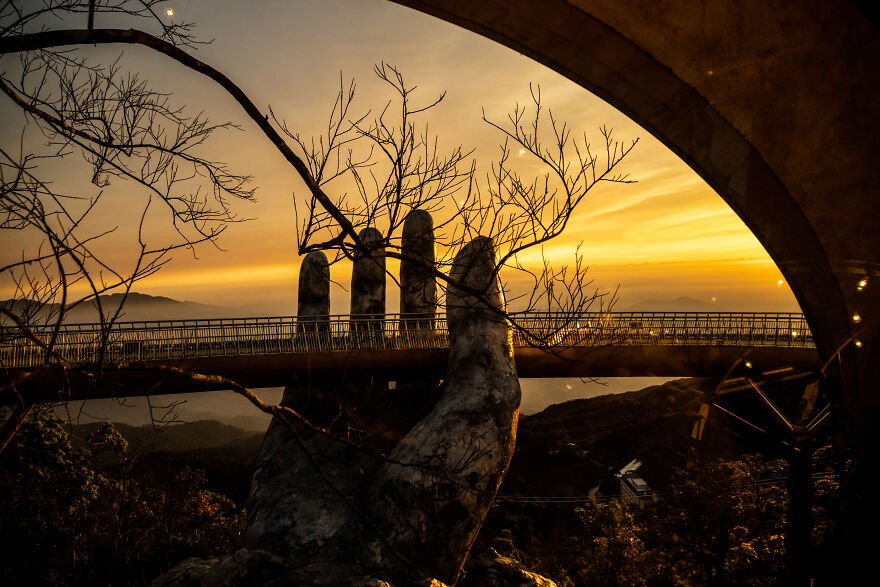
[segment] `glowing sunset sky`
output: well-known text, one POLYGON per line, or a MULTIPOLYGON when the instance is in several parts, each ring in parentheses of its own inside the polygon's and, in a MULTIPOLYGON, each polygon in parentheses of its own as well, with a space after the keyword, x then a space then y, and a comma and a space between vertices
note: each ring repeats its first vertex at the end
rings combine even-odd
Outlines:
MULTIPOLYGON (((573 128, 599 141, 598 126, 609 125, 622 140, 640 138, 624 169, 637 184, 597 186, 564 235, 544 250, 553 259, 570 257, 579 242, 599 288, 612 289, 620 284, 620 309, 644 300, 689 296, 717 304, 719 310, 797 311, 797 305, 788 287, 776 285, 781 275, 759 243, 722 199, 679 159, 641 128, 592 94, 550 70, 502 46, 434 18, 382 0, 335 0, 245 3, 228 0, 185 0, 171 4, 175 20, 195 21, 199 37, 215 41, 198 49, 196 56, 226 73, 261 108, 271 108, 305 136, 320 133, 339 83, 339 75, 357 78, 359 110, 383 105, 388 97, 372 73, 373 64, 383 61, 396 65, 426 100, 446 90, 446 99, 429 117, 430 126, 445 145, 475 148, 477 159, 485 164, 497 155, 500 135, 480 120, 483 107, 491 119, 502 121, 514 104, 529 101, 529 83, 540 84, 546 106, 573 128)), ((261 314, 295 313, 297 264, 292 197, 303 197, 306 189, 286 163, 218 87, 155 53, 129 46, 122 63, 152 81, 156 89, 173 92, 175 102, 205 111, 213 121, 233 120, 244 130, 225 132, 208 146, 211 157, 228 162, 233 171, 253 175, 259 202, 235 206, 240 215, 254 220, 229 227, 220 244, 226 251, 201 248, 196 259, 182 252, 161 272, 136 286, 136 291, 211 304, 244 307, 261 314)), ((114 238, 120 261, 130 252, 131 223, 136 219, 143 194, 126 194, 106 201, 101 216, 121 226, 114 238)), ((2 234, 2 256, 21 255, 13 234, 2 234)), ((347 293, 335 288, 333 313, 348 312, 347 293)), ((103 47, 89 50, 96 58, 116 54, 120 49, 103 47)), ((337 265, 333 279, 347 284, 350 270, 337 265)), ((389 295, 388 311, 397 311, 396 297, 389 295)), ((120 25, 106 18, 95 26, 120 25)), ((4 104, 0 115, 16 117, 4 104)))

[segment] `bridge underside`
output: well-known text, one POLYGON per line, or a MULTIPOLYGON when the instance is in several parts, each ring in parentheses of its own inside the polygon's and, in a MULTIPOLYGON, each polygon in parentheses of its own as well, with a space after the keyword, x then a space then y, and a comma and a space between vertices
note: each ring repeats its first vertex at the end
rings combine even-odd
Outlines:
MULTIPOLYGON (((51 379, 41 378, 39 385, 29 386, 26 381, 17 385, 18 392, 29 401, 42 402, 133 396, 148 394, 155 395, 211 391, 230 388, 217 378, 204 380, 161 371, 173 366, 187 372, 222 377, 250 388, 279 387, 296 383, 308 385, 310 381, 330 377, 336 382, 354 379, 362 381, 365 376, 387 380, 422 379, 444 379, 449 351, 445 349, 401 349, 241 355, 232 357, 208 357, 144 362, 129 370, 104 374, 98 379, 77 371, 59 371, 51 379)), ((737 360, 748 361, 755 373, 789 367, 799 371, 817 369, 819 361, 816 349, 733 346, 658 345, 627 345, 595 348, 557 348, 551 353, 535 348, 517 348, 515 356, 519 377, 530 378, 548 377, 723 376, 737 360)), ((6 393, 0 398, 7 403, 14 397, 6 393)))

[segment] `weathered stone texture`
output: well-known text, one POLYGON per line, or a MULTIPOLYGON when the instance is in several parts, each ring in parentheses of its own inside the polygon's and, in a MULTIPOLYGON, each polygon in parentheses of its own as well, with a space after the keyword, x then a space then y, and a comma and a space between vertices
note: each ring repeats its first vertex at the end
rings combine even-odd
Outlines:
MULTIPOLYGON (((370 501, 375 520, 384 531, 386 540, 422 573, 450 583, 454 583, 512 456, 521 391, 516 373, 508 327, 505 321, 487 308, 503 309, 504 305, 499 283, 494 273, 494 250, 491 240, 480 237, 466 245, 455 259, 450 277, 464 286, 485 292, 480 301, 463 291, 450 286, 447 309, 450 334, 450 354, 448 374, 443 396, 430 414, 416 425, 390 454, 390 462, 384 463, 377 473, 370 492, 370 501)), ((374 551, 379 567, 399 565, 382 542, 374 541, 374 551)))
POLYGON ((300 268, 298 288, 297 332, 323 332, 328 330, 330 309, 330 300, 329 296, 330 278, 329 265, 325 254, 320 251, 313 251, 304 258, 300 268), (308 320, 312 317, 316 317, 314 321, 308 320))
POLYGON ((219 561, 189 560, 159 579, 155 585, 332 585, 358 587, 413 584, 438 586, 454 583, 512 456, 520 396, 507 323, 495 312, 505 306, 494 269, 494 252, 491 241, 480 237, 466 246, 455 259, 451 277, 466 288, 486 292, 478 298, 452 287, 447 297, 451 347, 447 380, 439 390, 429 382, 408 382, 404 389, 390 390, 386 386, 336 381, 316 381, 286 387, 282 403, 329 431, 334 438, 292 420, 290 426, 277 417, 270 424, 256 465, 248 507, 249 517, 242 550, 219 561), (343 437, 362 448, 338 440, 343 437))
MULTIPOLYGON (((195 558, 186 559, 151 583, 151 587, 377 587, 394 587, 390 582, 363 573, 363 568, 349 562, 318 563, 296 566, 293 561, 283 559, 265 551, 241 549, 221 559, 204 560, 195 558)), ((429 587, 446 587, 437 581, 429 587)))
POLYGON ((534 572, 524 569, 522 565, 514 559, 500 555, 495 550, 490 548, 472 567, 467 576, 461 584, 461 587, 558 587, 555 582, 534 572))
POLYGON ((385 311, 386 278, 384 248, 378 247, 382 240, 382 234, 374 228, 365 228, 359 234, 360 238, 371 250, 371 255, 358 254, 353 264, 351 284, 351 301, 350 312, 352 316, 365 315, 384 317, 385 311))
MULTIPOLYGON (((340 551, 357 539, 350 535, 345 539, 343 529, 351 523, 351 512, 344 500, 327 481, 340 491, 351 492, 361 482, 364 454, 290 419, 293 429, 276 415, 267 430, 256 465, 248 506, 249 517, 243 543, 246 548, 266 550, 281 556, 308 561, 337 560, 343 555, 340 551)), ((327 388, 332 384, 327 381, 314 380, 287 386, 280 404, 295 410, 320 426, 328 426, 339 413, 339 404, 327 388)), ((329 314, 329 269, 325 255, 319 252, 307 255, 300 272, 298 315, 300 320, 329 314)))
MULTIPOLYGON (((356 531, 351 528, 352 513, 342 497, 328 484, 327 479, 339 490, 348 494, 359 489, 365 457, 363 453, 298 424, 294 424, 295 434, 280 418, 274 417, 267 432, 256 465, 248 507, 248 522, 243 542, 244 547, 263 549, 294 560, 315 562, 338 560, 356 547, 356 531), (320 472, 311 457, 320 464, 320 472)), ((313 401, 320 391, 291 386, 286 388, 282 404, 290 406, 322 425, 319 415, 322 401, 313 401)))
POLYGON ((273 579, 292 569, 290 562, 268 552, 257 550, 241 549, 223 558, 205 560, 192 557, 184 560, 151 583, 149 587, 256 587, 271 584, 273 579))
MULTIPOLYGON (((314 563, 294 568, 291 561, 283 559, 265 551, 242 549, 221 559, 208 559, 188 558, 151 583, 151 587, 369 587, 394 587, 391 582, 364 574, 364 569, 354 564, 344 562, 324 563, 314 563)), ((491 549, 473 564, 468 574, 461 583, 461 587, 556 587, 556 583, 547 578, 525 569, 516 560, 502 556, 491 549)), ((447 587, 447 584, 433 578, 425 578, 413 582, 397 583, 397 587, 447 587)))
POLYGON ((401 296, 400 301, 400 314, 415 318, 424 318, 428 324, 418 324, 422 328, 433 328, 438 302, 436 277, 431 273, 435 263, 435 243, 432 217, 427 211, 415 210, 408 214, 404 222, 401 247, 404 258, 401 262, 400 271, 401 296))

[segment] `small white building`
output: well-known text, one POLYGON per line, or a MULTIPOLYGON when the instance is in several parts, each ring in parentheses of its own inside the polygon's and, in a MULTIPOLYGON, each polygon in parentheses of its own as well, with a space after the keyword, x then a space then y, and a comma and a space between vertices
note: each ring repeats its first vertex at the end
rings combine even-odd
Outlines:
POLYGON ((617 473, 614 475, 620 479, 620 495, 623 502, 630 506, 642 509, 646 506, 654 502, 656 498, 647 483, 636 472, 638 468, 642 465, 641 461, 637 459, 633 459, 617 473))

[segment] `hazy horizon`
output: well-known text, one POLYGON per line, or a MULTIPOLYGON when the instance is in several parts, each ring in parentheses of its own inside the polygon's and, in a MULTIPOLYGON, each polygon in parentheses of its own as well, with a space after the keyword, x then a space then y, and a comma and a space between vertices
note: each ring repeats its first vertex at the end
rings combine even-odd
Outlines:
MULTIPOLYGON (((570 264, 577 249, 590 267, 591 289, 618 293, 617 310, 659 301, 674 309, 677 298, 695 299, 697 308, 735 311, 799 311, 795 298, 769 254, 721 197, 674 153, 619 111, 575 83, 524 56, 468 31, 394 3, 337 0, 277 2, 260 10, 234 0, 180 1, 173 6, 175 21, 195 21, 198 38, 215 40, 194 48, 194 56, 222 71, 267 112, 269 107, 304 137, 321 134, 341 80, 357 79, 356 112, 382 108, 389 97, 386 86, 372 75, 374 64, 385 62, 399 67, 410 85, 417 85, 416 101, 422 103, 446 92, 445 100, 423 118, 445 150, 459 145, 474 150, 481 174, 497 156, 502 138, 481 120, 482 114, 501 122, 516 105, 530 102, 530 88, 540 85, 544 106, 576 133, 600 141, 599 126, 610 126, 620 140, 640 139, 621 170, 638 183, 597 185, 570 221, 568 231, 544 247, 541 253, 557 264, 570 264)), ((242 128, 212 135, 201 154, 253 178, 258 200, 254 203, 232 202, 236 213, 249 221, 231 224, 216 245, 179 252, 162 270, 135 285, 137 292, 217 307, 239 315, 295 315, 298 261, 293 201, 304 202, 308 192, 294 170, 217 85, 146 49, 128 46, 118 61, 121 69, 135 72, 159 91, 168 93, 173 105, 191 105, 193 112, 204 111, 215 122, 233 122, 242 128)), ((105 194, 92 216, 94 232, 114 230, 94 245, 107 262, 126 271, 138 246, 136 225, 150 192, 118 180, 100 189, 93 185, 88 167, 71 158, 45 161, 57 178, 57 189, 85 195, 105 194)), ((524 382, 523 413, 571 393, 598 393, 602 389, 553 381, 545 386, 524 382)), ((331 313, 348 314, 349 263, 332 266, 331 313)), ((152 246, 169 238, 168 211, 153 205, 144 225, 144 237, 152 246)), ((8 231, 0 242, 0 264, 20 259, 24 248, 37 246, 8 231)), ((524 172, 539 176, 546 170, 521 152, 510 155, 524 172)), ((108 61, 120 54, 118 47, 81 47, 82 54, 108 61)), ((11 129, 23 116, 11 103, 0 103, 0 114, 11 129)), ((398 312, 398 294, 389 282, 387 312, 398 312)), ((9 132, 0 142, 14 152, 20 137, 9 132)), ((0 282, 0 298, 13 297, 11 281, 0 282)), ((521 259, 526 265, 540 263, 536 252, 521 259)), ((514 291, 521 286, 512 275, 502 274, 514 291)), ((115 16, 102 16, 101 26, 113 26, 115 16)), ((389 272, 397 274, 397 265, 389 262, 389 272)))
MULTIPOLYGON (((75 422, 84 423, 109 420, 113 422, 137 426, 150 424, 150 404, 154 409, 154 417, 159 419, 174 403, 178 421, 191 422, 202 420, 215 420, 256 432, 264 430, 272 417, 261 412, 246 399, 230 390, 208 392, 152 396, 149 402, 142 397, 91 400, 71 402, 58 408, 59 414, 75 422)), ((635 391, 672 380, 678 377, 618 377, 592 380, 576 378, 521 378, 522 399, 520 409, 522 415, 536 414, 551 405, 575 399, 595 397, 607 394, 635 391)), ((267 403, 276 404, 280 402, 283 388, 261 388, 253 390, 267 403)))
MULTIPOLYGON (((576 133, 597 141, 601 124, 611 127, 621 140, 640 139, 621 170, 638 183, 597 185, 571 220, 568 232, 544 246, 543 254, 559 265, 571 262, 578 245, 599 291, 619 291, 621 307, 644 299, 686 296, 740 310, 790 311, 798 308, 794 297, 769 255, 728 205, 676 155, 623 114, 578 85, 535 62, 488 39, 397 4, 348 0, 292 1, 261 10, 229 0, 208 3, 179 1, 174 7, 175 20, 195 21, 197 35, 215 42, 195 47, 196 57, 221 69, 262 108, 269 108, 306 137, 321 133, 341 79, 357 78, 356 111, 381 108, 389 98, 387 87, 372 74, 373 65, 382 62, 396 64, 416 89, 416 101, 428 101, 446 91, 446 99, 423 118, 445 150, 459 144, 474 151, 481 174, 497 156, 501 137, 480 119, 484 110, 491 120, 503 120, 515 105, 529 103, 530 86, 540 86, 545 107, 576 133)), ((229 225, 216 247, 206 246, 179 252, 163 270, 136 285, 139 292, 212 305, 264 309, 264 313, 293 313, 298 272, 293 201, 303 201, 307 191, 295 172, 216 85, 143 48, 129 47, 118 63, 170 95, 172 102, 205 111, 214 122, 231 121, 243 129, 219 133, 204 146, 204 155, 252 177, 258 199, 257 203, 231 202, 237 215, 249 221, 229 225)), ((104 195, 94 214, 94 230, 120 228, 94 244, 109 262, 124 269, 137 245, 135 227, 148 190, 119 181, 103 188, 104 195)), ((57 174, 57 188, 96 195, 87 167, 74 159, 45 161, 57 174)), ((167 212, 154 205, 143 233, 152 246, 169 237, 167 212)), ((0 244, 0 264, 21 257, 21 249, 32 244, 8 232, 0 244)), ((348 313, 347 293, 335 284, 331 294, 334 313, 348 313)), ((545 170, 526 155, 512 153, 523 172, 540 176, 545 170)), ((106 60, 120 53, 117 47, 83 47, 83 54, 106 60)), ((351 266, 342 263, 331 268, 335 282, 347 284, 351 266)), ((11 124, 22 116, 12 104, 0 103, 0 115, 11 124)), ((11 297, 11 283, 2 282, 0 297, 11 297)), ((0 140, 15 150, 16 132, 0 140)), ((521 259, 526 265, 538 263, 537 252, 521 259)), ((395 293, 390 292, 388 309, 396 312, 395 293)), ((104 16, 103 25, 113 25, 113 16, 104 16)))

